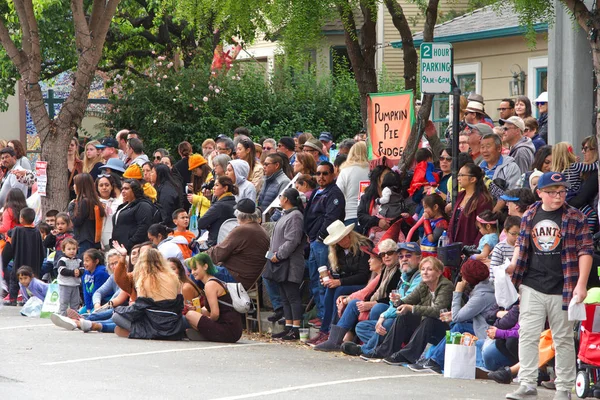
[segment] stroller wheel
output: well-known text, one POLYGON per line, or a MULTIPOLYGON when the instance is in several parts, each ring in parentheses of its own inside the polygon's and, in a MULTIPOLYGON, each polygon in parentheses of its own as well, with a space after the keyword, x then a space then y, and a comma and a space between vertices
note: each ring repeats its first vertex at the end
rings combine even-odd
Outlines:
POLYGON ((586 398, 590 393, 590 378, 587 370, 583 370, 578 372, 576 377, 575 386, 575 392, 579 398, 586 398))

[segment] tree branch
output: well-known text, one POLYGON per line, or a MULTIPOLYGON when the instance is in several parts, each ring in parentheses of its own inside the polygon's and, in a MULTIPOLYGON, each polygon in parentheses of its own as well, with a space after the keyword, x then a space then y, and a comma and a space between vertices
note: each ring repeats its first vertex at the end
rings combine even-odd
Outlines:
POLYGON ((116 9, 121 0, 94 0, 94 3, 99 2, 105 3, 104 11, 102 17, 98 22, 96 30, 93 34, 93 41, 92 43, 94 48, 100 49, 100 57, 105 39, 113 17, 115 15, 116 9))
POLYGON ((20 1, 15 1, 14 4, 15 10, 17 14, 23 37, 22 38, 22 50, 26 53, 28 57, 31 53, 31 36, 30 29, 24 2, 20 1))
POLYGON ((104 8, 104 2, 94 1, 92 9, 90 16, 89 28, 89 32, 93 34, 96 30, 99 22, 100 21, 103 14, 104 8))
POLYGON ((27 64, 27 60, 25 54, 17 48, 14 42, 11 38, 9 32, 6 27, 3 21, 0 19, 0 42, 11 60, 18 70, 21 75, 25 73, 28 67, 27 64))
POLYGON ((565 5, 573 14, 576 20, 581 27, 588 35, 592 27, 598 29, 598 27, 594 20, 592 15, 583 1, 579 0, 561 0, 565 5))
MULTIPOLYGON (((346 0, 338 3, 337 8, 344 28, 345 40, 348 53, 351 61, 355 60, 361 63, 364 61, 357 35, 356 25, 353 13, 352 12, 352 5, 346 0)), ((352 66, 356 68, 360 65, 352 66)))
POLYGON ((383 0, 392 18, 392 22, 400 34, 402 41, 402 47, 404 66, 404 70, 405 88, 413 91, 416 97, 416 92, 417 84, 416 79, 418 58, 414 44, 413 35, 408 21, 405 16, 402 6, 395 0, 383 0))
POLYGON ((424 42, 429 42, 433 41, 434 35, 434 30, 437 19, 438 12, 438 8, 439 0, 429 0, 428 5, 426 11, 426 15, 423 32, 423 38, 424 42))
MULTIPOLYGON (((91 37, 89 28, 86 20, 85 13, 83 9, 83 0, 71 0, 71 8, 73 16, 73 20, 76 43, 77 49, 80 53, 88 50, 91 46, 91 37)), ((94 8, 96 8, 96 2, 94 2, 94 8)), ((92 19, 96 16, 92 15, 92 19)))
POLYGON ((30 45, 31 52, 28 56, 29 62, 28 81, 28 85, 37 84, 41 73, 41 64, 42 60, 39 33, 37 21, 34 13, 32 0, 24 0, 24 9, 27 21, 27 25, 29 29, 30 45))

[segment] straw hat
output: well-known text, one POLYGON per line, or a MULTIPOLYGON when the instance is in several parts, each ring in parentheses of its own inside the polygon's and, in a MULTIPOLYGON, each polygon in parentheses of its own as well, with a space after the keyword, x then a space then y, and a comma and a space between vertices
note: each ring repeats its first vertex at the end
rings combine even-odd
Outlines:
POLYGON ((485 112, 483 104, 475 101, 469 101, 466 108, 462 111, 468 112, 472 112, 481 114, 485 114, 485 112))
POLYGON ((327 236, 323 242, 324 244, 329 246, 337 244, 341 240, 349 234, 354 228, 355 224, 351 224, 346 227, 343 222, 339 220, 336 220, 327 227, 327 231, 329 235, 327 236))

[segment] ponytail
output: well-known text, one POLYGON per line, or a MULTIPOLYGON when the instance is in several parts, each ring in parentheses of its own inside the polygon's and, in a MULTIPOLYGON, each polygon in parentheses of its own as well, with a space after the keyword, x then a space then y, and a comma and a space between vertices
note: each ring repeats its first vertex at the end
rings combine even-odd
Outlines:
POLYGON ((304 211, 304 207, 302 199, 300 196, 299 192, 294 188, 286 188, 282 194, 284 196, 289 200, 293 207, 296 207, 299 211, 303 213, 304 211))

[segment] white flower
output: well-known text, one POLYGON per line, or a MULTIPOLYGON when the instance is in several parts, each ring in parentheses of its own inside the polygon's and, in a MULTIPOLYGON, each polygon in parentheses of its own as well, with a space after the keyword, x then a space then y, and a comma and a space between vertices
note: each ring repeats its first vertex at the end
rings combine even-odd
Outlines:
POLYGON ((212 85, 209 85, 209 90, 212 90, 210 91, 214 90, 214 87, 212 85))
POLYGON ((160 87, 160 83, 157 83, 156 86, 159 87, 160 87))
POLYGON ((218 87, 216 90, 215 88, 215 93, 218 93, 216 94, 220 93, 220 89, 218 87))
POLYGON ((157 120, 155 119, 154 118, 153 123, 157 123, 157 120))
POLYGON ((209 98, 208 100, 208 97, 204 96, 203 99, 204 102, 208 102, 209 98))
POLYGON ((166 57, 164 56, 160 56, 156 58, 161 61, 162 61, 166 59, 166 57))
POLYGON ((170 68, 174 65, 173 62, 170 62, 167 64, 167 68, 170 68))
POLYGON ((163 79, 167 79, 169 77, 166 75, 167 74, 163 75, 163 79))
POLYGON ((179 90, 179 86, 176 86, 174 89, 178 91, 179 90))

